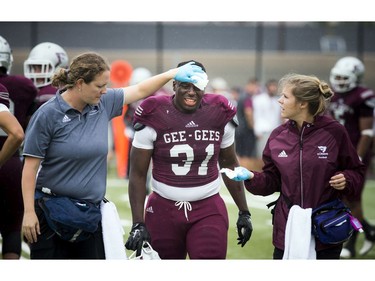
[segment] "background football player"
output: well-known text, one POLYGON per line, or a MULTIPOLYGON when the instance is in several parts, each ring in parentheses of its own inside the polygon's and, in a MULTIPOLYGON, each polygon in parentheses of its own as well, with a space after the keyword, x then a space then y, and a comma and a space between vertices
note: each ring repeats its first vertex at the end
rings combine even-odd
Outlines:
POLYGON ((57 44, 49 42, 44 42, 35 46, 30 52, 27 58, 24 63, 24 75, 33 81, 34 85, 38 88, 38 92, 35 103, 36 108, 33 109, 35 110, 38 108, 45 102, 54 96, 55 96, 57 89, 51 85, 51 79, 57 68, 68 68, 68 56, 66 52, 62 47, 57 44))
MULTIPOLYGON (((372 156, 372 146, 374 134, 373 129, 375 101, 375 95, 373 90, 361 85, 365 70, 364 64, 358 58, 352 57, 343 57, 336 62, 330 73, 330 82, 335 94, 331 100, 330 111, 334 118, 346 127, 352 142, 356 148, 359 156, 368 169, 372 156)), ((364 186, 363 184, 361 195, 356 198, 348 198, 348 204, 352 212, 354 217, 356 217, 361 221, 365 235, 365 242, 359 253, 363 255, 370 251, 375 241, 375 229, 365 218, 362 206, 362 197, 364 186)), ((340 257, 347 258, 355 257, 356 252, 355 246, 358 232, 354 232, 350 240, 345 244, 340 257)))
MULTIPOLYGON (((2 225, 3 251, 3 257, 14 258, 19 258, 21 250, 21 230, 23 215, 23 202, 21 188, 22 165, 19 150, 0 168, 0 221, 2 225)), ((23 76, 17 75, 10 75, 13 59, 11 48, 6 39, 0 36, 0 83, 6 87, 9 93, 9 110, 15 117, 25 131, 29 119, 31 115, 35 97, 37 94, 37 90, 31 80, 23 76)), ((0 129, 0 147, 4 146, 7 139, 7 133, 0 129)))

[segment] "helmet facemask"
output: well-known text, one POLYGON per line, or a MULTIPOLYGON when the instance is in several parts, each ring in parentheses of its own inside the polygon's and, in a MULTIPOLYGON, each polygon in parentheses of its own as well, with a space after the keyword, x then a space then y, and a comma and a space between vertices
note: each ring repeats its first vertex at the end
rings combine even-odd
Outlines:
POLYGON ((336 65, 332 69, 330 75, 330 82, 332 87, 335 92, 340 93, 344 93, 349 91, 355 88, 361 83, 361 79, 363 78, 365 69, 363 63, 358 59, 354 57, 344 57, 337 61, 336 65))
POLYGON ((12 52, 10 46, 6 40, 2 37, 0 35, 0 67, 4 67, 6 70, 8 75, 9 74, 10 74, 13 61, 13 57, 12 52))
POLYGON ((66 52, 59 45, 48 42, 44 42, 46 43, 41 43, 34 47, 31 51, 28 58, 24 63, 24 75, 28 78, 32 80, 36 87, 40 88, 51 84, 51 79, 55 72, 59 68, 68 68, 68 57, 66 52))

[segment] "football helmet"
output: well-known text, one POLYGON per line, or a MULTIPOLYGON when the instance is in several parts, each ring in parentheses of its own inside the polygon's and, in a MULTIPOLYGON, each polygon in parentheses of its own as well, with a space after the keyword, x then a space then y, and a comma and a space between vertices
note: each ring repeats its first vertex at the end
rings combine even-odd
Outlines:
POLYGON ((13 58, 12 51, 9 44, 8 43, 1 35, 0 38, 0 67, 4 67, 7 71, 7 75, 8 74, 10 73, 13 61, 13 58))
POLYGON ((43 87, 47 85, 51 84, 51 79, 57 68, 68 68, 68 56, 65 50, 60 46, 54 43, 49 42, 45 42, 37 45, 31 50, 28 57, 24 63, 24 75, 28 78, 32 80, 36 87, 43 87))
POLYGON ((139 67, 133 70, 131 77, 129 85, 134 85, 139 83, 142 81, 147 79, 151 77, 152 75, 151 71, 146 68, 142 67, 139 67))
POLYGON ((360 84, 362 79, 364 75, 365 69, 364 65, 358 58, 352 57, 343 57, 336 62, 330 73, 330 82, 332 87, 335 92, 340 93, 344 93, 349 91, 356 87, 360 84))

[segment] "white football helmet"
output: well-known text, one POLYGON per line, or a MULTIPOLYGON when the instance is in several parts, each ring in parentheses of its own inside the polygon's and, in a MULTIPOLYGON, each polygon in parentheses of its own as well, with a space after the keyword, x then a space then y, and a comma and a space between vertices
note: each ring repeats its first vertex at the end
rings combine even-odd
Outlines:
POLYGON ((8 43, 1 35, 0 38, 0 67, 4 67, 7 71, 7 75, 8 74, 10 73, 13 61, 13 58, 12 51, 9 44, 8 43))
POLYGON ((332 87, 335 92, 340 93, 344 93, 349 91, 356 87, 360 84, 362 79, 364 75, 365 69, 364 65, 358 58, 352 57, 344 57, 339 59, 334 66, 331 71, 330 76, 330 82, 332 87))
POLYGON ((54 43, 49 42, 45 42, 37 45, 32 49, 27 59, 24 63, 24 75, 33 81, 36 87, 42 87, 51 84, 51 79, 57 68, 68 68, 68 56, 65 50, 60 46, 54 43))
POLYGON ((137 67, 139 68, 134 69, 131 76, 129 84, 132 85, 134 85, 139 83, 142 81, 147 79, 151 77, 152 75, 151 71, 146 68, 142 67, 137 67))

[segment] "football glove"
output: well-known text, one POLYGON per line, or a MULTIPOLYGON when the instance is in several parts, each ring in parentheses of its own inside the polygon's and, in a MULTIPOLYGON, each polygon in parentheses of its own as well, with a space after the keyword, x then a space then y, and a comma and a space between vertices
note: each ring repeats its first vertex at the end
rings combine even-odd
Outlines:
POLYGON ((183 65, 178 68, 178 71, 174 78, 176 80, 181 82, 194 83, 192 84, 197 83, 197 79, 192 76, 194 76, 198 73, 202 73, 204 72, 200 66, 193 64, 195 62, 190 62, 188 63, 183 65))
POLYGON ((237 225, 238 239, 237 237, 238 243, 236 243, 242 247, 243 247, 251 237, 253 229, 251 219, 251 215, 249 211, 239 211, 239 214, 238 219, 236 225, 237 225))
POLYGON ((142 251, 142 247, 145 241, 149 242, 151 241, 151 237, 144 223, 134 223, 131 230, 130 235, 125 245, 126 249, 136 251, 136 256, 140 256, 142 251))

